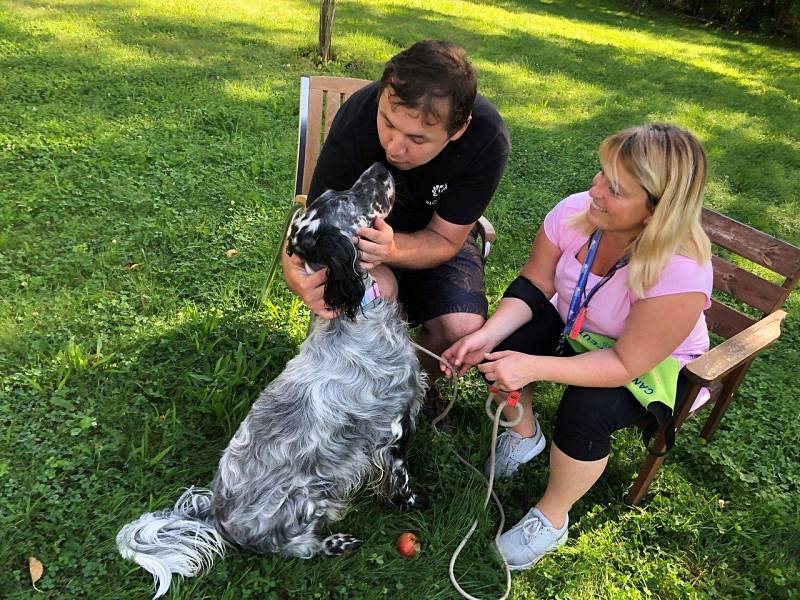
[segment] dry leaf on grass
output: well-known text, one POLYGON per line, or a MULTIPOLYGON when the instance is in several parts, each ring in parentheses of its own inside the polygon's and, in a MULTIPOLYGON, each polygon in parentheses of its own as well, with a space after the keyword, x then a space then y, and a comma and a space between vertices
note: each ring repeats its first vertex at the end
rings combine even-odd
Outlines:
POLYGON ((33 587, 39 591, 36 587, 36 583, 40 580, 43 575, 44 568, 42 563, 37 558, 33 556, 29 556, 29 571, 33 587))
POLYGON ((226 257, 231 258, 235 257, 239 253, 238 249, 234 248, 230 249, 225 252, 226 257))

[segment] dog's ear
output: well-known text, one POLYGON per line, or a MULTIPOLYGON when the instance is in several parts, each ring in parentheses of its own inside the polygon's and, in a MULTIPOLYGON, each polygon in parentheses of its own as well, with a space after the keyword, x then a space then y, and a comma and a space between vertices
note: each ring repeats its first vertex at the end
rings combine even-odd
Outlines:
POLYGON ((313 252, 316 241, 316 237, 315 232, 299 228, 295 221, 290 230, 286 251, 289 256, 296 254, 301 258, 305 260, 313 252))
POLYGON ((327 266, 327 279, 323 296, 326 306, 335 311, 339 310, 350 319, 355 319, 365 292, 363 277, 358 261, 355 247, 351 240, 334 227, 321 226, 315 236, 315 242, 306 259, 310 263, 327 266))

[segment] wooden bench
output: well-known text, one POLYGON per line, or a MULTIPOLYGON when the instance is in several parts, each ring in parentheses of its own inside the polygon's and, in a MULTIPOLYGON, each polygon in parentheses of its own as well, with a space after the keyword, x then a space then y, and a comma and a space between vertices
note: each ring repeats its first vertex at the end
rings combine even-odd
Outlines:
MULTIPOLYGON (((706 208, 702 215, 703 227, 714 245, 775 273, 782 282, 775 283, 717 255, 712 257, 715 295, 711 306, 705 313, 709 330, 719 335, 724 341, 684 367, 683 371, 690 384, 685 396, 677 401, 678 410, 675 416, 675 426, 678 430, 687 419, 706 407, 713 407, 699 436, 710 441, 756 355, 775 342, 781 334, 780 325, 786 314, 781 308, 800 278, 800 249, 760 231, 706 208), (711 398, 699 408, 694 406, 698 394, 705 386, 711 390, 711 398), (755 309, 756 319, 741 311, 742 304, 755 309)), ((657 456, 666 450, 665 437, 663 431, 656 439, 651 453, 647 458, 625 500, 633 506, 640 503, 666 456, 657 456)))

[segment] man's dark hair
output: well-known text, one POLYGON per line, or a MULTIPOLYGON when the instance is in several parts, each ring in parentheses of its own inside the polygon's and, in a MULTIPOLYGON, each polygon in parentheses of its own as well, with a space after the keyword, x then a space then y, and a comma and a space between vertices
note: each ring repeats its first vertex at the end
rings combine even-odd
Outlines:
POLYGON ((471 113, 477 92, 476 75, 462 48, 448 41, 436 40, 425 40, 416 43, 388 61, 380 81, 379 95, 389 87, 390 102, 415 110, 420 110, 426 122, 441 122, 449 135, 453 135, 466 123, 471 113), (447 115, 440 114, 441 110, 440 100, 445 100, 450 109, 447 115))

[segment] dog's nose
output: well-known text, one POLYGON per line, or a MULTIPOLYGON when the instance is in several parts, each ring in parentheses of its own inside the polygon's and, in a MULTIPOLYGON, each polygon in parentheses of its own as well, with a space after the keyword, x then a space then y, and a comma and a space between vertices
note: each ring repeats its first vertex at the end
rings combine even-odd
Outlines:
POLYGON ((391 179, 391 174, 383 163, 375 162, 368 170, 368 171, 372 177, 379 181, 384 182, 387 178, 391 179))

